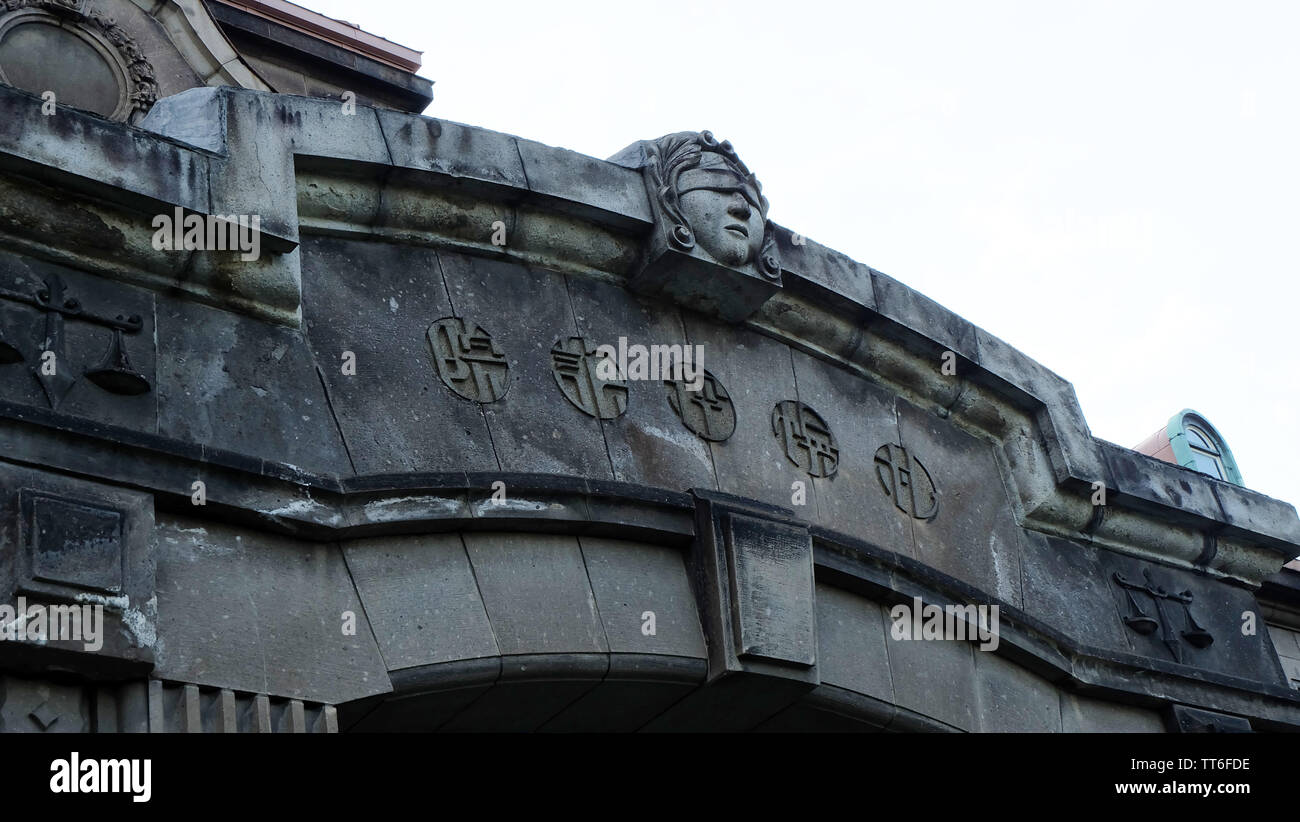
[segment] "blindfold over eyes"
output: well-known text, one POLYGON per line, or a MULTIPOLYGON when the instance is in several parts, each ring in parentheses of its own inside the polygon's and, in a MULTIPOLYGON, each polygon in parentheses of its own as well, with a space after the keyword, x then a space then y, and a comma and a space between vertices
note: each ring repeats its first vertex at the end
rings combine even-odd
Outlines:
POLYGON ((684 170, 678 177, 678 193, 682 194, 696 190, 709 190, 724 193, 740 192, 753 208, 761 212, 765 211, 763 200, 753 185, 748 183, 732 171, 724 169, 697 169, 684 170))

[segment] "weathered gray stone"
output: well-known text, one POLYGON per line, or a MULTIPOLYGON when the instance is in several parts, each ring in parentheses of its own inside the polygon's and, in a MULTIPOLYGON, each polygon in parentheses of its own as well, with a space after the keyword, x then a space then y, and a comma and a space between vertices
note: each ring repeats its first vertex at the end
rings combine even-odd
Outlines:
POLYGON ((525 535, 504 533, 466 533, 464 539, 488 616, 502 654, 566 654, 608 652, 608 646, 577 539, 566 536, 525 535))
POLYGON ((704 347, 706 368, 721 380, 726 387, 736 411, 735 433, 725 442, 710 444, 720 490, 782 507, 791 506, 793 482, 804 482, 807 489, 807 510, 816 511, 816 493, 809 476, 788 459, 772 429, 772 412, 776 402, 798 399, 789 348, 749 331, 708 323, 693 315, 686 315, 687 342, 704 347))
POLYGON ((1222 509, 1227 526, 1224 533, 1229 536, 1241 536, 1263 541, 1270 545, 1284 544, 1285 557, 1294 553, 1294 545, 1300 542, 1300 520, 1293 505, 1229 483, 1207 480, 1222 509))
POLYGON ((836 472, 831 477, 818 477, 807 483, 815 486, 815 494, 808 494, 808 507, 794 507, 795 512, 824 526, 907 556, 915 556, 911 518, 899 509, 884 492, 873 457, 880 447, 900 441, 893 396, 863 379, 801 352, 792 352, 799 401, 818 410, 829 423, 838 445, 840 458, 836 472))
POLYGON ((978 360, 975 326, 931 299, 915 291, 891 277, 872 269, 873 292, 876 300, 876 312, 896 325, 901 334, 904 330, 914 332, 922 339, 930 340, 936 351, 949 349, 972 363, 978 360))
POLYGON ((608 670, 608 656, 603 654, 553 654, 555 655, 503 657, 501 677, 495 685, 440 729, 445 731, 528 732, 539 730, 545 723, 599 684, 608 670))
POLYGON ((1108 504, 1121 504, 1142 508, 1153 508, 1163 517, 1173 522, 1180 522, 1202 527, 1224 520, 1223 511, 1211 487, 1193 472, 1149 456, 1098 440, 1099 448, 1110 470, 1111 479, 1114 485, 1107 499, 1108 504))
POLYGON ((587 536, 579 539, 585 563, 611 653, 620 654, 663 654, 705 659, 707 653, 695 599, 690 587, 682 554, 677 549, 587 536), (644 616, 649 611, 653 624, 644 616), (654 633, 646 633, 652 624, 654 633))
POLYGON ((460 535, 454 534, 379 538, 353 541, 342 545, 346 560, 387 667, 392 670, 471 658, 495 656, 499 653, 460 535))
POLYGON ((1019 607, 1021 600, 1019 533, 991 446, 957 429, 953 424, 920 410, 900 398, 897 405, 901 444, 925 465, 938 491, 938 510, 932 518, 912 520, 917 558, 1003 601, 1019 607))
MULTIPOLYGON (((968 642, 947 640, 899 640, 892 637, 886 642, 896 704, 959 729, 969 731, 977 730, 979 719, 979 707, 975 686, 977 681, 972 647, 968 642)), ((886 629, 890 623, 888 607, 881 606, 886 629)))
POLYGON ((583 217, 594 217, 628 230, 645 230, 651 219, 650 207, 640 175, 626 167, 567 150, 523 139, 517 141, 518 151, 530 190, 553 200, 557 209, 583 217))
POLYGON ((297 541, 175 515, 158 523, 158 631, 161 638, 155 675, 185 682, 337 704, 391 690, 384 662, 338 547, 297 541), (346 611, 355 618, 355 634, 345 632, 346 611))
POLYGON ((309 347, 298 332, 192 303, 166 301, 158 306, 158 347, 164 353, 158 367, 159 431, 168 436, 255 457, 272 455, 275 460, 310 471, 332 474, 350 474, 350 465, 309 347))
POLYGON ((707 665, 703 660, 616 653, 610 655, 610 669, 604 680, 572 703, 539 729, 546 732, 631 732, 639 729, 700 686, 706 677, 707 665))
POLYGON ((850 315, 865 317, 868 309, 875 310, 877 306, 870 268, 807 238, 778 226, 776 232, 782 266, 786 274, 783 280, 785 288, 833 306, 850 315))
POLYGON ((1155 712, 1128 705, 1062 692, 1061 697, 1062 731, 1069 733, 1162 733, 1166 730, 1163 721, 1155 712))
MULTIPOLYGON (((481 405, 458 396, 439 377, 427 333, 434 321, 455 315, 444 287, 437 255, 433 251, 390 244, 312 237, 305 244, 304 319, 319 375, 327 387, 329 405, 320 412, 333 412, 347 442, 347 453, 358 474, 434 471, 486 471, 499 469, 481 405), (352 373, 345 373, 345 351, 354 354, 352 373), (367 272, 365 277, 353 276, 358 270, 367 272)), ((492 333, 508 321, 468 317, 492 333)), ((505 376, 507 387, 520 376, 514 370, 505 376)))
POLYGON ((571 405, 557 386, 552 371, 552 348, 556 341, 578 334, 563 279, 516 264, 442 252, 438 254, 454 311, 490 329, 494 339, 509 359, 514 382, 511 391, 503 398, 483 408, 501 470, 563 474, 612 479, 612 471, 600 422, 571 405))
POLYGON ((1128 651, 1130 646, 1104 572, 1097 557, 1097 550, 1086 544, 1071 542, 1025 530, 1021 535, 1021 562, 1023 585, 1023 607, 1028 613, 1081 644, 1118 651, 1128 651), (1067 579, 1073 581, 1068 586, 1060 583, 1067 579))
POLYGON ((664 296, 694 310, 735 323, 752 315, 781 288, 781 267, 775 226, 767 219, 768 203, 756 178, 740 160, 729 141, 718 141, 709 131, 676 133, 631 145, 610 159, 619 165, 641 170, 654 225, 637 266, 627 281, 630 288, 639 293, 664 296))
POLYGON ((18 255, 0 254, 0 287, 10 295, 38 300, 45 293, 45 305, 36 305, 16 299, 0 299, 0 320, 4 341, 21 353, 22 362, 6 362, 0 370, 0 387, 6 398, 52 408, 62 413, 145 432, 157 432, 158 405, 153 294, 141 289, 105 281, 65 267, 18 255), (111 322, 132 317, 139 319, 117 338, 111 322), (134 384, 105 379, 105 368, 118 370, 134 384), (71 311, 58 313, 44 306, 55 302, 71 311), (125 352, 126 363, 107 355, 125 352), (56 372, 52 376, 43 375, 47 364, 56 372))
POLYGON ((1059 732, 1062 728, 1060 697, 1054 685, 994 653, 977 650, 974 652, 979 710, 979 730, 986 732, 1059 732))
POLYGON ((1286 681, 1266 631, 1258 630, 1252 635, 1245 635, 1242 630, 1244 612, 1257 613, 1258 605, 1251 593, 1186 571, 1144 562, 1103 550, 1099 554, 1100 566, 1122 619, 1128 627, 1124 633, 1135 653, 1166 665, 1179 664, 1236 677, 1285 686, 1286 681), (1154 597, 1146 589, 1153 588, 1180 598, 1154 597), (1121 585, 1120 577, 1141 589, 1137 590, 1121 585), (1190 601, 1182 601, 1183 594, 1190 594, 1190 601))
MULTIPOLYGON (((12 672, 39 673, 58 668, 77 670, 81 665, 99 670, 104 677, 144 676, 156 656, 155 554, 153 550, 154 514, 152 497, 138 491, 0 462, 0 604, 17 611, 22 604, 45 608, 44 638, 11 636, 0 642, 0 663, 12 672), (48 610, 51 606, 76 607, 79 613, 56 617, 68 626, 72 636, 53 637, 55 614, 48 610), (90 609, 103 606, 101 624, 90 609)), ((36 621, 29 630, 38 630, 36 621)))
POLYGON ((395 166, 430 171, 456 179, 493 184, 523 191, 528 189, 528 181, 515 137, 449 121, 383 110, 376 112, 395 166))
POLYGON ((888 625, 878 604, 849 592, 820 583, 816 588, 819 673, 822 683, 836 686, 892 703, 894 696, 888 656, 888 625))
POLYGON ((85 689, 77 685, 59 684, 0 675, 0 732, 11 733, 84 733, 91 730, 90 706, 85 689))
MULTIPOLYGON (((714 487, 716 482, 709 444, 686 427, 668 402, 668 390, 661 379, 640 380, 627 378, 629 413, 601 422, 616 480, 684 491, 693 487, 714 487)), ((679 346, 687 345, 683 328, 675 307, 643 301, 612 284, 574 278, 568 285, 580 336, 598 345, 611 345, 617 350, 623 337, 628 346, 679 346)))

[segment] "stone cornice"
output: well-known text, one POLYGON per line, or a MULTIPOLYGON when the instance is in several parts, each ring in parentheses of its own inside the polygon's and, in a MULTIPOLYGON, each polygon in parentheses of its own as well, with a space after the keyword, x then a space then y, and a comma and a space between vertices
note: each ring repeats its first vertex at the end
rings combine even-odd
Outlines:
MULTIPOLYGON (((0 167, 8 171, 0 186, 33 176, 59 187, 45 195, 94 213, 121 234, 120 248, 65 251, 65 238, 49 235, 51 221, 14 219, 2 233, 9 246, 158 289, 178 288, 205 302, 292 325, 300 320, 299 234, 309 232, 427 244, 615 281, 627 275, 651 222, 642 176, 622 166, 494 132, 412 115, 359 107, 349 115, 334 101, 224 89, 197 89, 159 101, 144 123, 152 134, 70 111, 43 119, 31 96, 0 88, 0 167), (172 204, 201 213, 259 213, 268 254, 255 264, 160 255, 149 248, 148 210, 172 204), (492 245, 492 222, 506 222, 509 245, 492 245)), ((752 327, 889 388, 993 444, 1020 523, 1027 528, 1094 543, 1124 553, 1256 586, 1300 551, 1300 522, 1292 505, 1093 439, 1070 383, 999 340, 898 281, 842 255, 778 230, 785 287, 747 321, 752 327), (956 374, 940 370, 946 351, 955 355, 956 374), (1098 488, 1106 490, 1105 506, 1092 504, 1098 488)))

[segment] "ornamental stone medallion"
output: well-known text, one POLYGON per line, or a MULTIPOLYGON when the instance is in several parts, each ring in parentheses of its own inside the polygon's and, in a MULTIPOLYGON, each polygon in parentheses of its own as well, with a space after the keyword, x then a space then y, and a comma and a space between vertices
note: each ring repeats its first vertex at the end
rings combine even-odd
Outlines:
POLYGON ((626 412, 628 401, 628 387, 624 381, 602 379, 595 368, 602 358, 597 352, 596 346, 590 345, 583 337, 571 337, 556 341, 552 349, 552 372, 558 386, 568 400, 576 407, 588 415, 602 419, 613 419, 626 412))
POLYGON ((154 68, 134 39, 111 18, 94 9, 84 0, 5 0, 0 3, 0 81, 39 94, 52 90, 58 102, 91 111, 117 121, 136 123, 149 111, 159 95, 154 68))
POLYGON ((667 296, 692 309, 736 323, 748 317, 781 287, 782 274, 773 224, 768 219, 768 202, 756 177, 740 159, 730 141, 719 141, 708 131, 675 133, 628 147, 610 160, 642 171, 654 216, 655 229, 629 285, 637 292, 667 296))
POLYGON ((776 404, 772 411, 771 420, 773 434, 781 441, 785 454, 790 461, 813 477, 832 477, 838 468, 839 449, 829 426, 819 414, 800 402, 792 400, 784 400, 776 404))
POLYGON ((878 449, 874 457, 877 476, 884 494, 892 500, 898 509, 916 519, 927 520, 936 516, 938 508, 938 492, 929 473, 919 459, 912 455, 901 445, 885 444, 878 449))
POLYGON ((666 388, 669 405, 687 428, 705 441, 722 442, 729 438, 735 430, 736 416, 734 405, 722 383, 712 374, 706 370, 702 376, 699 390, 691 391, 688 381, 668 379, 663 381, 666 388))
POLYGON ((509 362, 484 328, 458 317, 447 317, 438 320, 428 328, 428 337, 439 376, 445 385, 464 399, 481 403, 490 403, 505 397, 509 387, 509 362))

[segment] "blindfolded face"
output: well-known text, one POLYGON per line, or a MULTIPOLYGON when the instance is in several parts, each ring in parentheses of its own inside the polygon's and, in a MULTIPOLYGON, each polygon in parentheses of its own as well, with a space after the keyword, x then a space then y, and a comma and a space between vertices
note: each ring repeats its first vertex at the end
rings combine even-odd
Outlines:
POLYGON ((723 163, 711 160, 714 155, 707 153, 701 167, 683 171, 678 178, 678 202, 683 216, 695 235, 698 245, 720 263, 727 266, 740 267, 757 259, 764 238, 765 220, 761 196, 755 187, 723 163))

